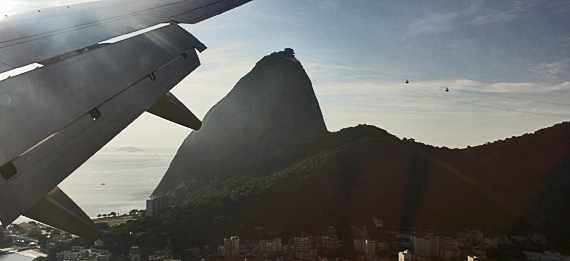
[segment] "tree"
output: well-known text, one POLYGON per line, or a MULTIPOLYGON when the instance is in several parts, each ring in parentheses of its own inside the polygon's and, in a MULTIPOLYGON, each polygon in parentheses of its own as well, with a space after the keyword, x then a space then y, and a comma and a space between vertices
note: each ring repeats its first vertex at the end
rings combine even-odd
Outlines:
POLYGON ((59 230, 55 229, 53 230, 52 230, 49 237, 52 238, 55 236, 60 235, 61 235, 61 232, 59 230))
POLYGON ((116 215, 116 212, 112 212, 107 216, 112 217, 116 217, 117 213, 116 215))
POLYGON ((95 224, 102 230, 106 231, 110 231, 111 229, 111 228, 107 222, 99 222, 95 224))
POLYGON ((38 245, 42 246, 46 246, 44 245, 46 244, 48 240, 47 236, 43 235, 42 235, 37 238, 38 240, 38 245))
POLYGON ((97 217, 99 218, 103 215, 100 214, 98 214, 97 217))
POLYGON ((217 253, 213 254, 211 254, 207 256, 207 261, 217 261, 222 260, 220 261, 227 260, 224 255, 217 253))

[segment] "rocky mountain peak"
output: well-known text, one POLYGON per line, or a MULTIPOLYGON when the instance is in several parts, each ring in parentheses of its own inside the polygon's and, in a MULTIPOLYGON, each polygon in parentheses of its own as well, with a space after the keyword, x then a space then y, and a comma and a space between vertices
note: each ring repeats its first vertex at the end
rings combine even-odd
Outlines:
POLYGON ((295 57, 292 49, 288 48, 283 51, 266 56, 258 62, 253 69, 236 84, 234 88, 207 113, 203 121, 202 129, 191 133, 179 149, 168 170, 153 195, 174 197, 178 203, 194 198, 199 187, 214 179, 226 179, 232 177, 247 176, 251 177, 265 175, 277 171, 314 152, 315 144, 319 143, 328 133, 323 117, 310 80, 301 64, 295 57))

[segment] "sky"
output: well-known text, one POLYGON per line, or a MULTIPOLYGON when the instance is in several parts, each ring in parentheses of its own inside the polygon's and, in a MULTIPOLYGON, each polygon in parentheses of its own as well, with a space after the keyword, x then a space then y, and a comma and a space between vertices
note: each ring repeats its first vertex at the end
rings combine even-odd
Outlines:
MULTIPOLYGON (((264 56, 287 47, 293 48, 312 81, 328 130, 335 131, 360 124, 374 125, 402 138, 411 138, 430 145, 457 148, 472 146, 529 133, 570 119, 570 2, 565 0, 495 1, 390 1, 368 0, 351 1, 337 0, 256 0, 198 24, 182 26, 209 47, 200 56, 202 65, 171 91, 201 119, 214 104, 225 96, 240 79, 264 56)), ((107 146, 163 147, 178 148, 190 130, 145 113, 112 141, 107 146)), ((83 2, 79 0, 2 0, 1 13, 83 2)))

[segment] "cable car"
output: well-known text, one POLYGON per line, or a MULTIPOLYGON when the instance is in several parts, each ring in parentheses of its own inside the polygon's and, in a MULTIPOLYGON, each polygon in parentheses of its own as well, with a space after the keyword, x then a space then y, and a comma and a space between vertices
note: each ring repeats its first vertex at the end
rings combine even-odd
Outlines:
POLYGON ((447 88, 446 87, 445 92, 449 92, 449 89, 447 88))
POLYGON ((410 82, 406 79, 405 83, 408 84, 410 82))

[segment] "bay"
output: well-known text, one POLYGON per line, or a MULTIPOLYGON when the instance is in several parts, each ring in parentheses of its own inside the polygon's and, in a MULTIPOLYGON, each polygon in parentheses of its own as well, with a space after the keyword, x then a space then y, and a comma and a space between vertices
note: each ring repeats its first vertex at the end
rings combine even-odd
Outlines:
POLYGON ((144 151, 131 152, 105 147, 79 168, 60 184, 60 188, 71 198, 91 217, 95 217, 99 214, 107 214, 111 212, 126 213, 133 209, 146 209, 146 201, 161 180, 177 150, 170 148, 142 148, 144 151))
MULTIPOLYGON (((69 197, 91 217, 95 217, 99 214, 107 214, 114 212, 121 214, 126 213, 133 209, 145 210, 146 206, 146 201, 161 180, 176 152, 176 148, 148 148, 142 147, 143 151, 132 152, 122 151, 117 147, 104 147, 62 182, 59 186, 69 197)), ((15 253, 0 254, 0 261, 30 261, 35 258, 15 253)), ((13 223, 26 222, 30 220, 22 216, 13 223)))

